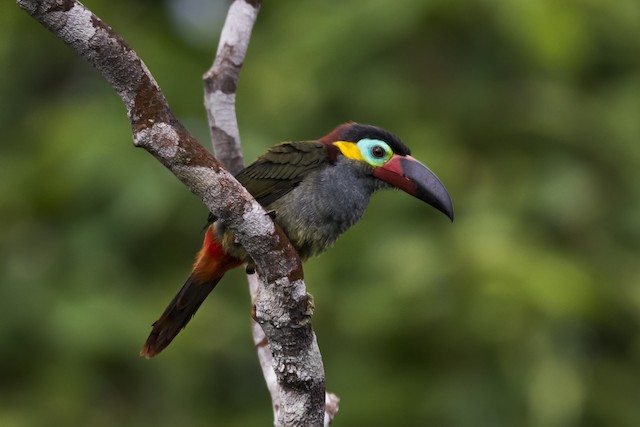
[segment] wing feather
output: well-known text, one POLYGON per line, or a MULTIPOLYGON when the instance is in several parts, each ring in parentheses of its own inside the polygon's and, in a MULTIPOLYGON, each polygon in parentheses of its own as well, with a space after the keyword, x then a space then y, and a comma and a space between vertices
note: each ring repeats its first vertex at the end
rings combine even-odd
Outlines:
POLYGON ((310 141, 302 142, 287 142, 274 146, 236 176, 238 180, 252 195, 262 205, 266 207, 298 186, 307 174, 329 163, 329 157, 326 144, 310 141))

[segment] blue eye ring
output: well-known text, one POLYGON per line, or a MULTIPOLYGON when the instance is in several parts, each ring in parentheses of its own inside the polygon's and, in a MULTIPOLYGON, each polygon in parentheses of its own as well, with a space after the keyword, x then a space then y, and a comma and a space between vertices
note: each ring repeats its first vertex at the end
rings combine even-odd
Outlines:
POLYGON ((372 166, 382 166, 393 156, 393 152, 387 143, 381 140, 364 138, 358 141, 357 145, 364 160, 372 166))

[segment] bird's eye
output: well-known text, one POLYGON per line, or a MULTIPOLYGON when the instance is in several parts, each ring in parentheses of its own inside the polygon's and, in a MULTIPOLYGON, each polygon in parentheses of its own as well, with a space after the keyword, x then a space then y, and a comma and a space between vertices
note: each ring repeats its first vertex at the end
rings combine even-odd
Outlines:
POLYGON ((387 143, 381 140, 364 138, 358 141, 357 145, 361 154, 363 159, 371 165, 375 167, 382 166, 392 157, 393 153, 392 149, 388 145, 387 143))
POLYGON ((381 158, 385 157, 386 153, 386 152, 383 147, 382 147, 379 145, 374 145, 371 149, 371 154, 376 158, 381 158))

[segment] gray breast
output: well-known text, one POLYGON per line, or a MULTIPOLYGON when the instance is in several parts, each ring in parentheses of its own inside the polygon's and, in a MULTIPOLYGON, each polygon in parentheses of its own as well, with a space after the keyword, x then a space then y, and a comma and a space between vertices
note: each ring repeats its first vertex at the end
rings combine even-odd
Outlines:
POLYGON ((371 195, 376 189, 378 180, 371 176, 369 167, 363 167, 360 163, 340 157, 336 164, 311 173, 298 187, 267 208, 275 211, 277 221, 286 233, 302 259, 321 253, 333 244, 338 237, 361 218, 367 206, 371 195))

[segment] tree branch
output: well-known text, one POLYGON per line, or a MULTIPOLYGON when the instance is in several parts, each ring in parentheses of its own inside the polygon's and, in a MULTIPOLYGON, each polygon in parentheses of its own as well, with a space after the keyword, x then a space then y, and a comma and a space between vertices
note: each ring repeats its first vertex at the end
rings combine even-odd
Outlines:
MULTIPOLYGON (((256 318, 268 338, 274 359, 274 367, 280 389, 281 409, 276 422, 277 426, 323 426, 325 400, 323 366, 318 346, 310 324, 312 309, 305 286, 299 257, 285 235, 244 188, 199 144, 177 120, 171 111, 160 89, 147 68, 134 51, 107 25, 79 2, 70 0, 17 0, 18 5, 97 68, 125 103, 132 130, 134 145, 148 151, 200 198, 210 211, 230 228, 255 262, 256 269, 264 284, 258 288, 255 302, 256 318)), ((211 128, 214 141, 219 138, 211 128)), ((245 0, 238 0, 234 3, 246 3, 245 0)), ((229 131, 220 124, 217 128, 229 131)), ((248 5, 260 5, 254 1, 248 5)))
MULTIPOLYGON (((204 74, 205 102, 214 151, 215 155, 225 168, 235 174, 243 169, 243 159, 235 108, 236 92, 239 76, 245 58, 254 24, 263 0, 246 1, 235 0, 231 5, 221 34, 213 66, 204 74)), ((275 420, 279 419, 281 406, 280 397, 281 392, 274 369, 274 360, 264 331, 254 319, 252 325, 252 334, 258 357, 265 381, 271 397, 275 420)), ((325 407, 324 423, 327 427, 332 421, 338 410, 339 399, 335 394, 327 393, 325 397, 325 407)), ((258 276, 249 274, 248 279, 252 301, 255 302, 260 285, 258 276)))
POLYGON ((234 0, 230 7, 220 38, 216 56, 213 65, 205 74, 203 78, 205 87, 205 105, 209 122, 209 126, 215 155, 231 173, 236 174, 243 169, 243 160, 235 108, 236 92, 239 75, 246 55, 253 27, 263 0, 256 0, 249 2, 242 0, 234 0))

